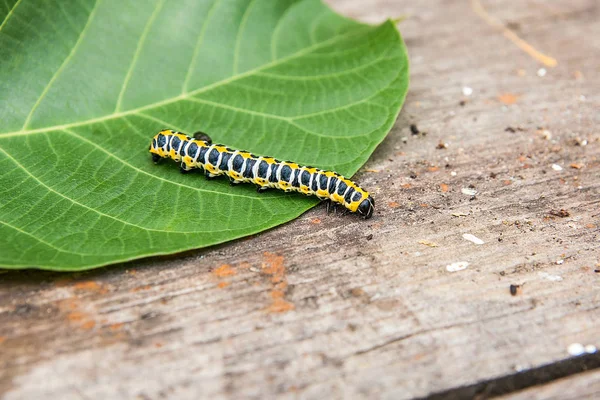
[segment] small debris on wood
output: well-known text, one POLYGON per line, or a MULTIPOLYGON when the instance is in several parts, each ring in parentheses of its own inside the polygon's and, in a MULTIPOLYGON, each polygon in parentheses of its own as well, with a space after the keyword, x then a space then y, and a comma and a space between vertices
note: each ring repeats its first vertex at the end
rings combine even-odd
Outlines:
POLYGON ((461 193, 470 196, 474 196, 478 193, 477 190, 476 190, 472 188, 461 188, 461 193))
POLYGON ((485 243, 484 241, 471 234, 464 234, 462 235, 464 239, 473 243, 477 245, 481 245, 485 243))
POLYGON ((572 356, 579 356, 585 353, 585 348, 582 344, 578 343, 573 343, 569 345, 567 349, 568 353, 572 356))
POLYGON ((539 127, 537 131, 536 130, 536 134, 541 136, 543 139, 547 140, 551 140, 552 138, 552 134, 549 130, 539 127))
POLYGON ((418 243, 429 247, 437 247, 439 246, 435 243, 427 240, 419 240, 418 243))
POLYGON ((511 30, 516 31, 521 29, 521 27, 519 23, 517 22, 510 21, 506 23, 506 27, 511 30))
POLYGON ((436 147, 436 149, 447 149, 448 147, 448 143, 447 143, 440 141, 436 147))
POLYGON ((495 172, 491 172, 489 176, 490 176, 491 179, 495 179, 496 178, 498 174, 495 172))
POLYGON ((567 210, 563 209, 557 210, 554 209, 549 211, 549 215, 555 216, 563 218, 571 216, 570 215, 570 214, 567 210))
POLYGON ((440 190, 445 193, 448 192, 449 188, 448 184, 442 183, 438 186, 440 186, 440 190))
POLYGON ((379 173, 381 171, 377 169, 365 169, 365 172, 375 173, 379 173))
POLYGON ((562 171, 563 169, 560 165, 556 164, 552 164, 552 166, 551 166, 553 170, 558 171, 562 171))
POLYGON ((373 234, 370 234, 366 236, 366 240, 369 241, 373 239, 373 234))
POLYGON ((593 345, 589 344, 584 346, 583 344, 579 343, 573 343, 569 345, 567 349, 568 353, 572 356, 579 356, 587 353, 588 354, 593 354, 597 352, 597 348, 593 345))
POLYGON ((349 292, 350 295, 354 297, 361 297, 366 295, 367 294, 363 289, 359 288, 352 288, 349 292))
POLYGON ((521 285, 515 284, 511 284, 509 288, 511 296, 515 296, 520 293, 521 289, 521 285))
POLYGON ((518 98, 518 96, 511 93, 505 93, 498 96, 498 100, 505 105, 512 105, 516 103, 518 98))
POLYGON ((452 171, 451 170, 450 175, 454 177, 455 176, 457 176, 457 172, 456 171, 452 171))
POLYGON ((446 266, 446 270, 449 272, 455 272, 463 270, 467 268, 469 264, 468 262, 464 261, 460 261, 448 265, 446 266))
POLYGON ((576 169, 580 169, 584 166, 581 164, 576 163, 572 163, 568 166, 571 168, 576 169))
POLYGON ((455 217, 460 217, 467 216, 470 214, 459 212, 454 213, 450 214, 455 217))
POLYGON ((410 177, 411 179, 415 179, 419 176, 414 172, 410 172, 409 178, 410 177))
POLYGON ((550 147, 550 151, 554 153, 558 153, 562 151, 562 147, 558 145, 557 145, 550 147))
POLYGON ((537 72, 537 74, 539 77, 543 77, 546 76, 547 72, 548 71, 544 68, 540 68, 537 72))
POLYGON ((420 132, 416 124, 411 124, 410 126, 410 130, 412 135, 418 135, 420 132))
POLYGON ((597 348, 593 345, 589 344, 590 345, 586 345, 585 348, 586 353, 591 354, 593 354, 597 352, 597 348))
POLYGON ((465 86, 465 87, 462 88, 462 92, 464 96, 471 96, 473 93, 473 89, 470 87, 465 86))
POLYGON ((546 279, 550 281, 559 282, 563 280, 563 279, 561 276, 557 275, 553 275, 546 272, 540 272, 539 274, 541 277, 546 279))
POLYGON ((463 107, 466 105, 466 101, 465 100, 461 100, 459 103, 460 106, 463 107))
POLYGON ((582 147, 587 145, 588 144, 588 140, 577 137, 578 138, 573 139, 573 144, 576 146, 580 146, 582 147))

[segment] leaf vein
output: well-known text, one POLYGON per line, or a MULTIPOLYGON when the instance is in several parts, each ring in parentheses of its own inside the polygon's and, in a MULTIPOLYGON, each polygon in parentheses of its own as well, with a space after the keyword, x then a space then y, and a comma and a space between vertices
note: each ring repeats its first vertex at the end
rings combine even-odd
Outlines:
POLYGON ((79 35, 77 40, 75 44, 59 68, 52 77, 44 89, 36 102, 33 106, 24 123, 22 130, 25 130, 28 126, 34 113, 49 90, 55 81, 62 72, 66 66, 71 60, 76 52, 85 35, 97 10, 98 6, 102 0, 97 0, 95 3, 93 8, 89 15, 85 25, 79 35))
POLYGON ((277 59, 276 50, 276 41, 278 40, 279 30, 281 27, 281 23, 290 11, 296 7, 298 3, 294 3, 294 4, 290 6, 283 12, 279 18, 271 35, 270 45, 271 53, 271 60, 274 61, 277 59))
POLYGON ((63 129, 62 131, 78 139, 91 145, 102 152, 108 155, 108 156, 117 160, 126 166, 136 171, 136 173, 143 174, 170 184, 177 186, 189 188, 197 191, 207 193, 211 193, 223 196, 240 197, 256 200, 256 198, 244 195, 227 193, 195 187, 187 185, 182 184, 168 180, 159 176, 151 174, 135 166, 120 158, 116 155, 107 150, 90 140, 68 129, 63 129))
POLYGON ((138 60, 146 39, 151 27, 156 19, 158 15, 164 4, 164 0, 158 0, 157 5, 149 18, 139 39, 129 68, 119 94, 114 112, 114 113, 118 113, 121 109, 123 97, 130 80, 133 73, 133 70, 138 60))
POLYGON ((241 35, 242 34, 248 19, 249 14, 251 9, 254 5, 256 0, 251 0, 248 5, 242 17, 239 28, 237 33, 234 47, 233 66, 233 73, 234 77, 238 72, 239 52, 240 51, 241 35))
POLYGON ((393 56, 391 57, 379 57, 367 63, 344 70, 340 72, 308 76, 288 75, 277 74, 269 72, 256 72, 255 75, 269 77, 275 79, 287 80, 302 81, 318 81, 324 78, 330 78, 339 77, 348 74, 352 74, 362 70, 371 66, 379 64, 381 62, 399 59, 399 56, 393 56))
POLYGON ((188 93, 181 94, 178 96, 137 108, 122 112, 107 115, 82 121, 42 128, 0 133, 0 139, 5 138, 59 130, 73 127, 89 125, 95 123, 100 123, 129 115, 133 115, 141 111, 152 109, 173 103, 180 100, 184 100, 190 97, 225 85, 251 75, 259 71, 273 67, 311 52, 318 48, 327 46, 349 36, 356 35, 362 32, 362 29, 357 31, 351 31, 344 35, 335 37, 306 48, 288 56, 266 64, 233 77, 227 78, 188 93))
POLYGON ((204 37, 209 21, 221 0, 215 0, 211 6, 209 10, 203 23, 199 37, 194 49, 186 75, 185 79, 183 83, 182 88, 181 95, 184 95, 188 93, 188 87, 192 72, 195 66, 196 60, 201 46, 203 42, 204 37))
MULTIPOLYGON (((186 234, 191 233, 199 233, 196 231, 177 231, 165 230, 143 227, 102 212, 98 210, 81 203, 76 200, 65 195, 44 183, 39 178, 34 175, 26 168, 7 152, 0 147, 0 152, 4 153, 6 157, 10 159, 14 163, 24 172, 30 176, 31 178, 49 191, 67 200, 73 204, 79 206, 99 215, 121 223, 127 225, 143 230, 164 233, 186 234)), ((69 132, 80 139, 83 138, 71 132, 69 132)), ((152 175, 145 173, 148 175, 153 176, 152 175)))
POLYGON ((6 24, 9 19, 13 14, 17 7, 20 3, 23 0, 18 0, 13 6, 9 12, 8 12, 6 17, 0 25, 0 31, 1 33, 2 29, 6 24))
POLYGON ((57 246, 23 230, 15 226, 4 221, 0 220, 0 224, 2 224, 18 232, 30 237, 43 244, 49 247, 54 249, 59 252, 80 255, 96 255, 94 254, 89 254, 85 253, 73 252, 57 246))

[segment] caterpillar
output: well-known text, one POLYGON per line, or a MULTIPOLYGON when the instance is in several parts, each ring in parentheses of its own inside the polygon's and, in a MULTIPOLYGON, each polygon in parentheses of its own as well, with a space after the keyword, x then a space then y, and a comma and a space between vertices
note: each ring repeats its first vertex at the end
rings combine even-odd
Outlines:
POLYGON ((262 192, 270 188, 276 188, 287 192, 294 191, 309 195, 314 195, 323 200, 329 200, 333 203, 342 205, 351 212, 357 213, 367 219, 372 217, 375 203, 369 193, 350 180, 332 171, 328 171, 287 161, 280 161, 272 157, 258 156, 246 151, 235 150, 220 144, 213 144, 209 136, 201 132, 195 133, 193 138, 176 131, 166 129, 161 131, 153 137, 149 149, 155 164, 165 157, 180 163, 180 172, 186 173, 194 169, 202 169, 208 179, 227 174, 232 185, 249 182, 257 185, 257 191, 262 192))

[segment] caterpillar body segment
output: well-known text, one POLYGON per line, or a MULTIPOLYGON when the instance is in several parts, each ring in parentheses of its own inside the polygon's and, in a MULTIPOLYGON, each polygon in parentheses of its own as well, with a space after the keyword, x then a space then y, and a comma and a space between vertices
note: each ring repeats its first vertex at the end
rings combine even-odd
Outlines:
POLYGON ((288 161, 281 161, 272 157, 258 156, 246 151, 235 150, 221 144, 214 144, 206 134, 198 132, 192 138, 182 133, 171 130, 163 130, 153 137, 149 150, 155 163, 166 157, 180 163, 180 169, 184 173, 194 169, 202 169, 208 179, 223 175, 228 176, 232 185, 243 183, 252 183, 258 186, 258 192, 273 188, 288 192, 293 191, 316 196, 322 200, 329 200, 334 203, 340 204, 350 211, 361 215, 366 219, 372 216, 374 209, 374 200, 368 193, 352 181, 334 172, 301 165, 288 161))

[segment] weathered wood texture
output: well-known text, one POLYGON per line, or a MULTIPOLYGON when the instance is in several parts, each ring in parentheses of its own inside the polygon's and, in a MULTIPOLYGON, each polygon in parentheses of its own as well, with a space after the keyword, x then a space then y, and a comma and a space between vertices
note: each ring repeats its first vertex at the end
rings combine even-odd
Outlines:
MULTIPOLYGON (((0 275, 0 392, 6 398, 195 398, 203 396, 266 398, 409 398, 447 391, 566 359, 571 342, 600 346, 600 220, 600 55, 600 4, 595 0, 518 1, 483 0, 486 9, 534 47, 556 58, 559 65, 537 74, 542 66, 474 12, 470 1, 337 1, 332 6, 346 15, 371 22, 403 15, 410 17, 400 25, 411 55, 411 90, 396 126, 356 178, 377 198, 377 214, 367 222, 351 216, 327 215, 322 205, 289 224, 245 240, 168 258, 152 259, 75 275, 37 272, 7 272, 0 275), (470 262, 466 270, 447 272, 446 265, 461 261, 470 262), (486 242, 479 246, 461 237, 469 232, 486 242), (478 191, 474 199, 460 191, 471 187, 478 191), (414 122, 422 134, 412 135, 408 126, 414 122), (522 286, 513 297, 508 290, 511 284, 522 286), (462 95, 464 86, 474 89, 471 96, 462 95), (418 241, 434 242, 434 248, 418 241)), ((597 371, 563 381, 530 391, 542 398, 555 396, 567 387, 584 395, 598 394, 597 371)))

